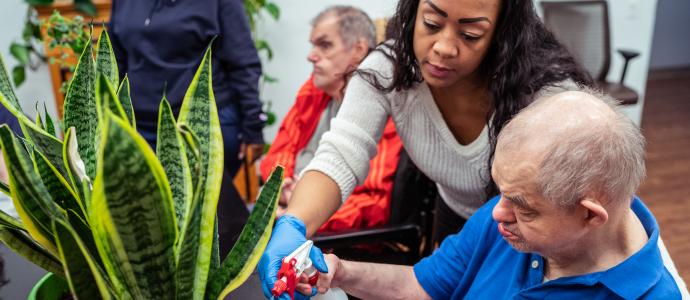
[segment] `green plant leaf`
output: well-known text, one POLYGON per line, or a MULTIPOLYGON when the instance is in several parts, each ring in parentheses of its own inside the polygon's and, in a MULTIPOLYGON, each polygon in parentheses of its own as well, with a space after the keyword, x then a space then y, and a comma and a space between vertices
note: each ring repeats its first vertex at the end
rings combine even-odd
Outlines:
POLYGON ((193 201, 182 241, 178 265, 178 288, 176 298, 181 299, 202 299, 204 295, 209 272, 213 240, 213 228, 223 172, 223 145, 218 114, 212 88, 211 48, 209 45, 191 84, 185 95, 178 119, 178 124, 184 124, 190 127, 198 138, 199 160, 199 177, 196 182, 193 201))
POLYGON ((2 182, 0 182, 0 192, 1 192, 9 197, 11 197, 9 186, 2 182))
POLYGON ((53 136, 57 138, 55 126, 55 124, 52 118, 48 112, 44 101, 44 113, 46 121, 46 132, 53 136))
POLYGON ((96 16, 97 14, 97 10, 94 4, 91 1, 93 0, 74 0, 74 5, 77 10, 85 13, 90 16, 96 16))
POLYGON ((96 83, 96 101, 100 107, 108 107, 108 109, 122 119, 127 120, 127 116, 110 82, 105 75, 101 73, 98 76, 98 80, 96 83))
POLYGON ((212 299, 222 299, 229 293, 245 282, 256 266, 267 244, 270 237, 275 217, 276 204, 279 198, 284 174, 284 170, 281 166, 277 166, 271 174, 268 180, 262 189, 250 216, 238 240, 228 255, 224 260, 219 270, 211 275, 208 287, 207 298, 212 299))
POLYGON ((126 74, 117 91, 117 95, 130 123, 132 127, 136 128, 136 124, 135 117, 132 104, 130 92, 130 82, 126 74))
POLYGON ((13 42, 10 47, 10 51, 11 55, 17 59, 21 65, 27 65, 29 62, 29 52, 28 48, 24 45, 14 42, 13 42))
POLYGON ((19 124, 25 136, 29 141, 33 147, 37 149, 40 153, 44 155, 47 160, 60 174, 64 178, 68 178, 68 174, 63 162, 62 149, 64 144, 54 136, 39 128, 34 123, 26 123, 20 120, 19 124))
POLYGON ((86 175, 90 178, 95 178, 96 162, 96 146, 99 130, 99 119, 96 98, 96 76, 95 63, 92 56, 92 47, 89 42, 80 57, 79 61, 72 79, 69 85, 64 104, 64 120, 65 128, 75 127, 79 154, 85 165, 86 175))
POLYGON ((120 81, 119 78, 118 68, 116 60, 108 33, 104 28, 101 32, 98 41, 97 45, 96 60, 96 68, 97 74, 104 74, 110 83, 112 87, 117 87, 120 81))
POLYGON ((36 173, 31 159, 23 146, 17 143, 13 133, 6 124, 0 127, 0 141, 2 144, 3 155, 7 167, 11 194, 15 208, 30 235, 51 253, 56 253, 56 250, 51 229, 51 225, 52 219, 65 217, 55 204, 52 199, 38 174, 36 173))
MULTIPOLYGON (((94 237, 90 227, 85 219, 82 218, 78 213, 73 210, 67 210, 67 222, 80 238, 89 254, 94 258, 94 262, 96 262, 101 269, 101 270, 105 270, 104 266, 98 254, 97 246, 96 246, 94 237)), ((103 271, 102 274, 106 274, 103 271)))
POLYGON ((278 6, 274 3, 272 2, 268 2, 264 7, 272 17, 274 20, 278 20, 280 17, 280 10, 278 6))
POLYGON ((2 55, 0 55, 0 101, 13 115, 19 119, 24 119, 30 122, 31 120, 24 114, 20 104, 13 89, 9 79, 2 55))
POLYGON ((264 82, 269 83, 273 83, 278 82, 278 79, 267 74, 262 74, 262 79, 263 77, 264 82))
POLYGON ((53 3, 55 1, 53 0, 25 0, 28 4, 33 6, 40 5, 49 5, 53 3))
POLYGON ((38 109, 38 103, 36 103, 35 108, 36 110, 35 125, 41 129, 41 130, 45 130, 45 125, 41 116, 41 114, 39 110, 38 109))
POLYGON ((102 130, 98 161, 97 175, 94 182, 89 216, 97 247, 111 281, 120 281, 125 289, 117 289, 118 293, 125 290, 135 299, 172 299, 175 292, 175 264, 174 245, 177 235, 177 231, 170 187, 163 169, 146 141, 125 121, 106 111, 102 130))
POLYGON ((220 257, 219 242, 218 223, 218 219, 217 217, 214 221, 213 242, 212 246, 211 257, 211 262, 209 272, 209 274, 213 274, 217 271, 220 266, 220 257))
POLYGON ((159 119, 158 117, 156 152, 158 158, 165 171, 167 177, 171 188, 178 230, 182 232, 192 200, 193 192, 192 179, 185 151, 184 141, 182 136, 178 131, 175 119, 169 103, 164 95, 159 107, 159 119))
POLYGON ((64 210, 73 210, 79 213, 80 217, 84 219, 85 211, 77 195, 65 178, 59 172, 48 160, 43 154, 35 150, 34 151, 33 157, 35 167, 52 199, 64 210))
POLYGON ((257 51, 266 51, 267 55, 268 60, 272 60, 273 56, 273 52, 272 49, 268 43, 268 42, 262 39, 256 39, 255 42, 255 44, 257 51))
POLYGON ((26 71, 24 65, 19 65, 14 67, 12 73, 14 85, 18 87, 22 85, 22 84, 25 80, 26 75, 26 71))
POLYGON ((110 293, 106 284, 106 280, 78 235, 67 223, 56 219, 53 223, 53 231, 55 232, 58 249, 68 283, 72 294, 78 299, 110 299, 110 293))
POLYGON ((67 176, 64 177, 72 184, 73 189, 78 192, 78 196, 80 197, 81 205, 88 214, 90 203, 90 197, 86 196, 85 190, 90 190, 92 182, 90 178, 86 174, 85 166, 83 161, 79 155, 77 140, 75 134, 75 127, 70 127, 65 134, 62 152, 63 162, 66 169, 67 176))
POLYGON ((16 253, 38 266, 46 270, 55 274, 63 274, 63 270, 60 261, 48 251, 22 231, 7 227, 0 227, 0 240, 9 248, 16 253))
POLYGON ((0 210, 0 227, 7 227, 19 230, 26 231, 26 230, 20 220, 13 217, 0 210))

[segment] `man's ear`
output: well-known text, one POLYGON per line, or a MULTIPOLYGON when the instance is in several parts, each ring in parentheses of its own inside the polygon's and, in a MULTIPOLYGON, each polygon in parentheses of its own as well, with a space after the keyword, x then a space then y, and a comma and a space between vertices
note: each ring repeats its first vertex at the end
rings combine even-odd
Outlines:
POLYGON ((359 64, 367 55, 369 51, 368 45, 367 41, 363 38, 358 39, 358 40, 353 47, 353 57, 355 61, 354 64, 359 64))
POLYGON ((608 220, 609 215, 603 203, 595 198, 591 197, 586 197, 580 201, 579 205, 585 209, 585 217, 584 221, 586 226, 590 226, 597 227, 605 224, 608 220))

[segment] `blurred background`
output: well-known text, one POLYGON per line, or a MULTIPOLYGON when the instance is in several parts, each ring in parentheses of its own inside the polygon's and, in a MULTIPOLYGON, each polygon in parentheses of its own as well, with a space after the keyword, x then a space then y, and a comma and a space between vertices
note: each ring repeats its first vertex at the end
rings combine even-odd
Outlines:
MULTIPOLYGON (((640 54, 628 62, 623 85, 636 94, 637 101, 625 107, 625 113, 642 127, 648 143, 647 157, 648 177, 638 193, 655 214, 660 225, 662 236, 681 274, 685 279, 690 278, 690 191, 690 0, 608 0, 608 18, 602 19, 598 12, 578 11, 582 15, 569 13, 571 20, 559 18, 565 8, 550 1, 534 1, 541 14, 558 32, 557 26, 564 25, 563 38, 576 37, 580 40, 562 41, 574 52, 583 51, 581 60, 594 59, 591 63, 594 77, 598 77, 606 61, 610 62, 607 73, 601 78, 619 84, 625 64, 624 56, 619 54, 619 50, 640 54), (554 8, 551 12, 544 10, 549 7, 554 8)), ((272 51, 260 51, 264 73, 270 77, 261 84, 261 98, 266 108, 275 118, 275 123, 266 127, 264 131, 266 142, 271 142, 283 117, 293 103, 296 92, 311 72, 311 67, 306 58, 309 48, 310 19, 329 5, 346 4, 362 8, 373 19, 385 19, 393 14, 397 0, 275 0, 270 2, 280 10, 278 19, 271 16, 275 11, 263 9, 255 14, 254 38, 265 41, 272 51)), ((35 56, 24 62, 22 47, 33 46, 43 55, 47 54, 41 41, 25 41, 27 18, 34 18, 29 12, 29 3, 53 2, 32 0, 2 0, 0 4, 0 52, 15 81, 24 78, 16 91, 25 111, 30 115, 35 115, 37 102, 42 110, 43 104, 54 118, 58 118, 61 100, 60 85, 67 73, 58 63, 51 65, 49 57, 44 61, 35 56)), ((0 246, 0 254, 4 260, 4 279, 8 281, 0 290, 0 299, 24 299, 34 284, 45 272, 13 254, 5 246, 0 246)), ((55 8, 64 9, 64 14, 90 12, 107 19, 111 0, 95 0, 75 12, 73 2, 56 0, 47 7, 39 7, 37 18, 47 18, 55 8)), ((0 204, 3 210, 11 209, 6 198, 0 204)), ((100 18, 86 15, 85 20, 100 18)), ((77 7, 85 1, 78 1, 77 7)))

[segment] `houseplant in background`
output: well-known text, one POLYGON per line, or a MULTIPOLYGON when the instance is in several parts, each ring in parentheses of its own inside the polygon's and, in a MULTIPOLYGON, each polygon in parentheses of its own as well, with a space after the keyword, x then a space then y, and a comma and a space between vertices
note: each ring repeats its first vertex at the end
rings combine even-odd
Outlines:
POLYGON ((126 77, 120 81, 114 56, 107 33, 103 31, 94 50, 91 43, 86 44, 68 89, 64 107, 64 139, 60 140, 50 116, 38 114, 34 121, 25 116, 11 87, 4 64, 0 58, 0 102, 19 119, 25 138, 19 138, 5 126, 0 126, 0 142, 9 175, 9 186, 1 185, 0 190, 12 196, 20 220, 0 212, 0 239, 11 249, 30 261, 60 277, 75 297, 83 299, 219 299, 241 284, 255 267, 270 235, 283 174, 282 168, 277 167, 264 187, 246 225, 233 249, 221 262, 218 251, 216 211, 222 174, 223 147, 215 101, 212 90, 211 51, 209 46, 186 93, 179 116, 176 121, 164 95, 160 105, 157 148, 155 153, 137 132, 129 94, 129 82, 126 77))
MULTIPOLYGON (((264 12, 268 14, 273 20, 278 20, 280 16, 280 9, 276 3, 268 0, 244 0, 244 5, 246 13, 248 17, 254 43, 258 53, 263 53, 268 61, 271 61, 273 57, 273 50, 269 43, 258 34, 257 24, 263 17, 264 12)), ((264 110, 267 116, 266 125, 269 126, 274 124, 277 118, 275 114, 272 110, 272 101, 268 99, 261 99, 265 103, 264 110)), ((264 71, 261 77, 260 90, 263 90, 263 85, 277 82, 277 78, 271 76, 264 71)))
MULTIPOLYGON (((24 26, 22 30, 21 39, 13 42, 10 46, 10 53, 19 63, 12 68, 12 78, 16 87, 20 86, 24 81, 26 77, 26 68, 36 70, 41 64, 49 59, 45 54, 43 49, 44 37, 41 29, 46 31, 49 38, 53 41, 59 41, 50 47, 61 46, 70 47, 75 50, 74 53, 81 53, 79 47, 79 43, 83 44, 83 39, 88 37, 83 25, 83 18, 65 19, 56 19, 52 16, 46 21, 40 21, 35 7, 50 7, 54 4, 55 0, 24 0, 29 6, 25 18, 24 26)), ((96 8, 92 0, 75 0, 73 4, 76 10, 88 16, 95 16, 97 12, 96 8)), ((50 61, 51 64, 55 62, 50 61)))

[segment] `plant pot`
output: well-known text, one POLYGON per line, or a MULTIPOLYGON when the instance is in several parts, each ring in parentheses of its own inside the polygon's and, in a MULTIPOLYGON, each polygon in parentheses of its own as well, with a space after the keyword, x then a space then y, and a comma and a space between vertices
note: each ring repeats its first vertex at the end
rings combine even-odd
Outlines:
POLYGON ((52 273, 47 273, 44 277, 40 279, 31 291, 26 300, 58 300, 65 299, 67 297, 71 298, 68 284, 65 279, 52 273))

